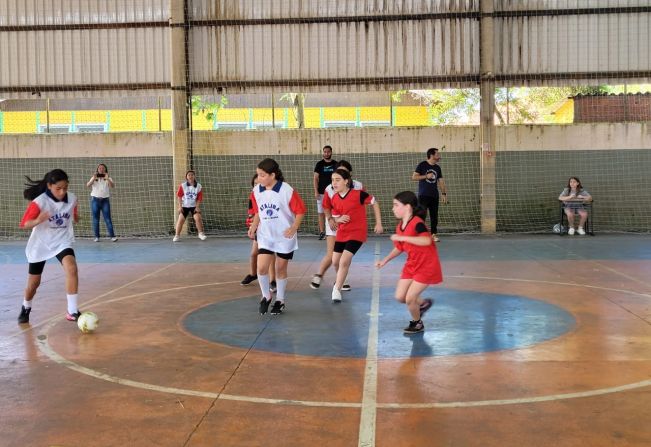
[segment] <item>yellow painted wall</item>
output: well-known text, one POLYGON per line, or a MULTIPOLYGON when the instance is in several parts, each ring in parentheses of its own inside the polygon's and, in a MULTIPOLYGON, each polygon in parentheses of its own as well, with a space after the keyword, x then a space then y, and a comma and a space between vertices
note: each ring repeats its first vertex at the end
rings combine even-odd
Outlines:
MULTIPOLYGON (((109 132, 172 131, 171 110, 167 109, 160 110, 160 120, 158 108, 146 110, 97 110, 53 111, 49 112, 49 123, 55 125, 90 124, 106 124, 109 132)), ((309 107, 304 110, 306 128, 322 128, 324 121, 350 122, 352 127, 360 121, 391 122, 391 109, 387 107, 309 107)), ((218 111, 217 118, 218 123, 239 123, 256 126, 261 124, 271 126, 273 113, 275 114, 276 127, 297 128, 297 122, 292 108, 278 108, 274 111, 270 108, 226 108, 218 111)), ((38 112, 2 112, 3 133, 38 133, 38 126, 47 124, 48 116, 46 111, 38 112)), ((430 126, 431 124, 426 107, 412 106, 395 106, 394 111, 394 126, 430 126)), ((192 116, 193 130, 213 130, 214 122, 205 118, 205 113, 200 113, 192 116)))

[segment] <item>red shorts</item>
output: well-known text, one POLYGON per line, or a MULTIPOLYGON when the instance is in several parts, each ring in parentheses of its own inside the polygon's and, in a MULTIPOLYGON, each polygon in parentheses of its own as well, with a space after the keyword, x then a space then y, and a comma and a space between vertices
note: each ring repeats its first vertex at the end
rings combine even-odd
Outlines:
POLYGON ((402 270, 401 279, 410 279, 423 284, 437 284, 443 282, 442 273, 438 259, 426 260, 428 259, 423 259, 418 262, 406 262, 402 270))

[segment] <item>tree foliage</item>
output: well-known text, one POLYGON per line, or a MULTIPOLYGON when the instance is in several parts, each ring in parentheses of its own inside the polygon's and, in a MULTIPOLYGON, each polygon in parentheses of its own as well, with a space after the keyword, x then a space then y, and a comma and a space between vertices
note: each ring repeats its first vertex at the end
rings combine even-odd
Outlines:
POLYGON ((219 110, 226 107, 228 104, 228 98, 222 94, 216 102, 212 102, 201 96, 192 96, 191 103, 191 108, 193 116, 203 115, 207 121, 214 121, 219 110))

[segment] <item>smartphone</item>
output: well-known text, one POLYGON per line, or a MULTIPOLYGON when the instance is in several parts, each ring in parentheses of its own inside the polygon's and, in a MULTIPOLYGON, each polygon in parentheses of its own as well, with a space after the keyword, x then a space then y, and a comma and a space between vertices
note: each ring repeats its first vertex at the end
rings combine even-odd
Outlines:
POLYGON ((101 173, 96 173, 96 177, 101 178, 105 177, 105 174, 101 173))

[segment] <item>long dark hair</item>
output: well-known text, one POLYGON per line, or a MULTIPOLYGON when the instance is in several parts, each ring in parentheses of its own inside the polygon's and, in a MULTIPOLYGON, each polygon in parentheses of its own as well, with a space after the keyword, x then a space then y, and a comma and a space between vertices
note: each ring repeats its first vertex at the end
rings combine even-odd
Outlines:
POLYGON ((419 204, 417 196, 411 191, 405 191, 395 194, 394 199, 398 201, 404 205, 409 205, 412 207, 413 215, 417 216, 425 220, 427 210, 423 206, 419 204))
POLYGON ((352 177, 351 173, 348 170, 344 168, 337 168, 334 173, 338 174, 339 175, 343 178, 346 183, 348 188, 351 189, 353 188, 353 184, 352 177))
POLYGON ((258 163, 257 168, 262 170, 268 174, 275 173, 275 179, 280 182, 284 182, 284 178, 281 170, 278 163, 273 159, 269 158, 265 158, 260 162, 258 163))
POLYGON ((29 177, 25 176, 27 183, 25 183, 26 188, 23 194, 24 198, 28 200, 33 200, 47 190, 47 184, 55 184, 61 181, 69 181, 68 176, 62 169, 55 169, 50 171, 40 180, 33 180, 29 177))
POLYGON ((105 168, 105 173, 108 174, 108 169, 107 165, 103 163, 99 163, 96 168, 96 172, 100 171, 99 170, 99 167, 102 166, 105 168))
POLYGON ((350 172, 352 172, 352 165, 346 160, 340 160, 338 163, 337 168, 342 167, 346 169, 350 172))
POLYGON ((567 187, 568 191, 568 195, 571 191, 570 181, 573 179, 578 183, 576 191, 578 193, 582 191, 583 189, 581 182, 578 177, 574 177, 574 176, 568 179, 567 187))

